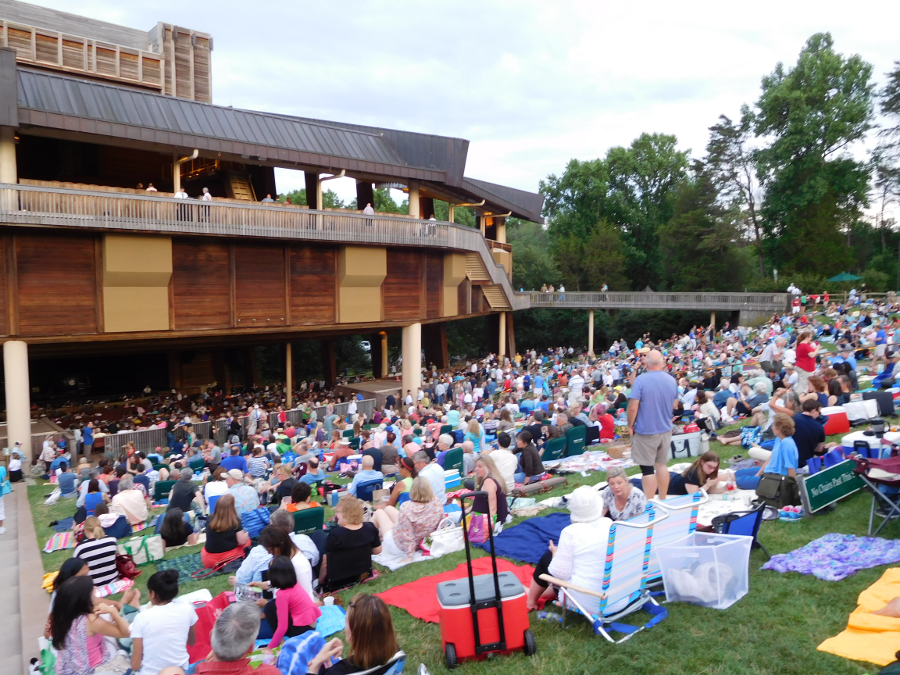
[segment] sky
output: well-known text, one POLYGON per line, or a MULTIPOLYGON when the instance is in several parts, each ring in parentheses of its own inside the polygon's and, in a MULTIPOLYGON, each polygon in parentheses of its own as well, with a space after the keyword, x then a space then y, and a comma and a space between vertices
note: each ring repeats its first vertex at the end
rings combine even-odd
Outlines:
MULTIPOLYGON (((702 157, 710 127, 722 113, 736 118, 741 105, 758 99, 761 78, 781 62, 792 65, 810 34, 831 31, 839 53, 858 54, 871 63, 879 86, 900 56, 900 2, 892 0, 844 2, 783 0, 748 3, 645 1, 641 3, 509 0, 435 2, 420 0, 314 2, 160 0, 140 3, 115 0, 38 0, 36 4, 149 31, 159 20, 213 35, 213 102, 221 105, 466 138, 470 143, 465 175, 536 192, 542 178, 563 172, 570 158, 588 160, 603 156, 610 146, 627 145, 644 131, 676 134, 680 147, 702 157)), ((302 172, 277 170, 279 192, 304 186, 302 172)), ((340 178, 327 184, 347 200, 355 197, 354 181, 340 178)), ((871 141, 852 150, 859 157, 875 144, 871 141)))

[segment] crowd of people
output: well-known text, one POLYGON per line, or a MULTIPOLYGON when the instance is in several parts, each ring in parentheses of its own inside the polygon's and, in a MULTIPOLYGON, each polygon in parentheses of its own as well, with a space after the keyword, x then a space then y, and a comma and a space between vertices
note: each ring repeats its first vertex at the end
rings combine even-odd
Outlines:
MULTIPOLYGON (((222 672, 249 672, 247 656, 255 639, 268 639, 266 651, 314 628, 325 595, 372 574, 372 556, 385 553, 407 562, 446 518, 445 461, 461 448, 464 487, 482 491, 470 508, 495 526, 509 521, 509 497, 515 486, 546 478, 542 456, 549 442, 576 426, 595 427, 600 441, 627 435, 640 476, 630 479, 621 468, 610 467, 605 489, 579 488, 567 500, 573 521, 540 559, 528 595, 529 610, 555 593, 543 573, 598 593, 600 577, 591 572, 606 550, 611 523, 641 515, 652 497, 755 487, 764 473, 796 476, 810 459, 827 451, 820 409, 845 400, 858 388, 857 361, 870 356, 886 378, 897 360, 890 306, 843 307, 819 303, 820 311, 775 317, 761 329, 704 326, 662 340, 646 335, 631 345, 619 339, 597 357, 571 348, 524 352, 502 360, 495 355, 450 370, 424 369, 421 388, 390 397, 368 418, 351 404, 345 415, 334 414, 335 400, 323 399, 325 414, 319 419, 314 391, 301 404, 306 419, 295 425, 286 417, 276 388, 227 397, 215 392, 188 402, 189 414, 175 398, 161 399, 154 413, 171 435, 171 445, 146 454, 126 446, 121 456, 69 465, 72 456, 49 443, 38 470, 55 473, 59 499, 72 499, 78 546, 58 575, 46 632, 60 652, 61 673, 91 673, 114 659, 126 640, 130 640, 130 668, 143 675, 188 666, 186 646, 193 641, 193 614, 176 603, 178 573, 158 571, 148 582, 149 605, 132 592, 117 603, 94 599, 91 590, 117 579, 116 541, 149 520, 155 486, 169 483, 168 505, 157 526, 166 547, 197 544, 201 528, 206 538, 200 555, 207 569, 231 565, 231 583, 258 588, 272 595, 253 603, 237 602, 222 614, 213 630, 213 660, 235 664, 222 672), (723 444, 732 444, 741 431, 718 434, 722 426, 740 417, 751 418, 762 439, 775 441, 755 469, 723 470, 718 453, 705 452, 680 473, 668 471, 671 433, 690 419, 723 444), (329 528, 306 535, 294 533, 295 517, 341 486, 331 482, 338 475, 349 479, 329 528), (225 443, 193 432, 193 415, 222 418, 228 423, 225 443), (243 516, 268 505, 273 512, 253 545, 243 516), (366 483, 395 478, 387 498, 369 503, 357 497, 366 483), (274 429, 267 413, 276 412, 274 429)), ((310 665, 310 672, 356 672, 388 662, 398 650, 388 611, 376 597, 356 597, 347 616, 352 656, 330 666, 344 646, 333 640, 310 665)), ((195 672, 214 672, 207 661, 195 672)), ((583 596, 587 608, 598 600, 583 596)))

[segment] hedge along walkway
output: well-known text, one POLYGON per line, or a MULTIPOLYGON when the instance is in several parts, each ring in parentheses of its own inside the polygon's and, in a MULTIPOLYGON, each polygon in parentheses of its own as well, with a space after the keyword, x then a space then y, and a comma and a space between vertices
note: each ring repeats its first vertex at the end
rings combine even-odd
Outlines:
MULTIPOLYGON (((581 621, 563 631, 558 623, 541 621, 532 612, 531 625, 539 650, 531 662, 521 654, 462 665, 468 675, 520 675, 525 669, 556 674, 610 672, 639 675, 805 675, 828 672, 846 674, 878 673, 878 666, 847 660, 815 650, 820 642, 844 629, 859 593, 879 578, 885 567, 864 570, 841 582, 826 582, 807 576, 760 571, 766 556, 755 550, 750 557, 750 594, 727 610, 718 611, 681 603, 669 604, 669 618, 650 630, 639 634, 620 646, 610 645, 581 621)), ((862 535, 866 533, 870 495, 857 494, 840 503, 835 511, 794 523, 773 522, 762 525, 760 537, 772 554, 789 552, 829 532, 862 535)), ((448 674, 441 649, 439 625, 420 622, 401 609, 391 607, 391 614, 400 645, 409 655, 408 672, 425 663, 432 674, 448 674)), ((373 593, 452 569, 466 560, 464 551, 435 560, 410 565, 392 573, 382 569, 378 579, 340 594, 345 608, 356 592, 373 593)), ((72 504, 43 507, 43 498, 50 486, 30 488, 29 492, 40 546, 54 533, 47 523, 72 514, 72 504)), ((570 475, 568 484, 540 497, 563 495, 582 484, 592 485, 605 479, 605 473, 595 472, 586 477, 570 475)), ((183 593, 207 586, 214 596, 229 586, 225 575, 183 585, 183 593)), ((42 556, 46 570, 56 569, 72 550, 42 556)), ((743 451, 712 442, 711 446, 724 459, 743 451)), ((145 594, 147 580, 157 567, 148 564, 136 584, 145 594)), ((198 551, 199 546, 168 552, 167 559, 198 551)), ((884 537, 897 537, 899 524, 895 522, 887 526, 884 537)), ((472 554, 478 558, 487 554, 475 548, 472 554)))

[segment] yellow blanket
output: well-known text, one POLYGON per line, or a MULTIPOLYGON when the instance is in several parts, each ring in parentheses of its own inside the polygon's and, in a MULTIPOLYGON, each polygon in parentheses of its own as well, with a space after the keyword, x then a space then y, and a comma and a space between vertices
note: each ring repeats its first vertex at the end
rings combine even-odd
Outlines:
POLYGON ((828 639, 818 646, 818 650, 830 653, 850 659, 869 662, 884 666, 896 660, 896 653, 900 648, 900 619, 870 614, 872 612, 883 608, 893 599, 900 596, 900 567, 886 570, 881 579, 860 594, 857 608, 849 617, 847 629, 836 636, 828 639))

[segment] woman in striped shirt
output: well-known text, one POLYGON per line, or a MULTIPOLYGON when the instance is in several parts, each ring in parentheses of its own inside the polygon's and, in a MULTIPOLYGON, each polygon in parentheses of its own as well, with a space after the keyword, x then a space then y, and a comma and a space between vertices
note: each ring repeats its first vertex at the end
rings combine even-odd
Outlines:
POLYGON ((269 466, 269 460, 261 454, 263 450, 262 446, 255 446, 252 455, 247 461, 249 472, 252 478, 263 478, 269 466))
POLYGON ((115 537, 107 536, 100 524, 99 519, 91 516, 84 521, 84 540, 74 550, 73 556, 82 559, 89 567, 89 573, 95 586, 102 586, 118 579, 116 564, 117 543, 115 537))

